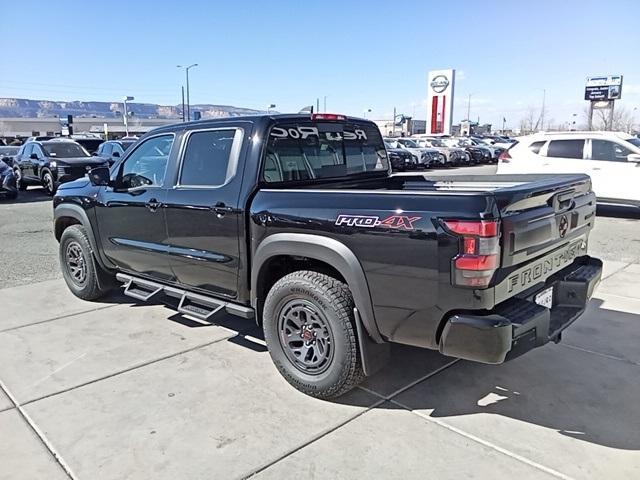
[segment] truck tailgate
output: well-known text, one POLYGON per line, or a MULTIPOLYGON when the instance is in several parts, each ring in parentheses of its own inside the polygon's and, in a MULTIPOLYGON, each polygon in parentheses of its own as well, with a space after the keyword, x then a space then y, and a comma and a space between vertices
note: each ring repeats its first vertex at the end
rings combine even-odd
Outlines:
POLYGON ((500 211, 502 224, 501 239, 502 248, 501 267, 506 268, 526 263, 581 237, 585 237, 594 225, 596 206, 596 197, 592 191, 590 178, 585 175, 563 175, 546 178, 515 186, 498 189, 493 192, 500 211))

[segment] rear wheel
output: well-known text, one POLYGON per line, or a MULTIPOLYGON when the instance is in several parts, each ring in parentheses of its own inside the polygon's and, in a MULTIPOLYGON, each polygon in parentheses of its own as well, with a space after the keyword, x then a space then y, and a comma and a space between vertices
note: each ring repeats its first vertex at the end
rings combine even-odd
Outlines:
POLYGON ((14 171, 16 178, 16 185, 19 191, 25 191, 27 188, 27 186, 22 179, 22 174, 20 168, 15 168, 14 171))
POLYGON ((98 277, 100 267, 94 259, 86 231, 82 225, 73 225, 64 230, 60 240, 59 255, 63 276, 68 287, 76 297, 86 300, 94 300, 103 296, 109 290, 101 286, 98 277))
POLYGON ((266 298, 263 317, 263 324, 267 345, 274 364, 289 383, 302 392, 315 397, 327 399, 337 397, 345 393, 362 381, 363 375, 353 315, 353 299, 346 284, 327 275, 312 271, 298 271, 287 275, 274 284, 266 298))

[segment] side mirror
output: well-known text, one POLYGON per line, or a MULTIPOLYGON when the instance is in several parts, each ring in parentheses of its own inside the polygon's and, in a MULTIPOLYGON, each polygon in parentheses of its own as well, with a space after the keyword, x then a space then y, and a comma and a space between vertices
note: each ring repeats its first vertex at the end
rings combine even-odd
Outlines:
POLYGON ((32 153, 31 155, 30 153, 30 159, 38 160, 36 159, 38 159, 38 155, 36 153, 32 153))
POLYGON ((640 163, 640 154, 636 154, 632 153, 632 154, 627 155, 627 161, 636 163, 640 163))
POLYGON ((109 186, 111 182, 110 181, 110 172, 109 168, 105 167, 98 167, 90 170, 88 174, 91 184, 95 186, 109 186))
POLYGON ((117 158, 121 157, 120 156, 120 153, 116 151, 117 152, 113 152, 112 155, 112 157, 117 158))

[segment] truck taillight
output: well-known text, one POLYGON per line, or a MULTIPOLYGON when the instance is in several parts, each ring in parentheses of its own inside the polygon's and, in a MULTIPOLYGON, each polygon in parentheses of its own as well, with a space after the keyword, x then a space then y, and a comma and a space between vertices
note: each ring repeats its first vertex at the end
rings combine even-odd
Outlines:
POLYGON ((498 159, 500 163, 510 163, 510 161, 512 158, 507 149, 499 155, 498 159))
POLYGON ((489 221, 481 220, 476 221, 458 220, 444 220, 444 225, 450 232, 460 237, 459 254, 453 259, 453 280, 456 285, 479 288, 486 288, 489 284, 493 275, 499 264, 499 221, 493 220, 489 221))

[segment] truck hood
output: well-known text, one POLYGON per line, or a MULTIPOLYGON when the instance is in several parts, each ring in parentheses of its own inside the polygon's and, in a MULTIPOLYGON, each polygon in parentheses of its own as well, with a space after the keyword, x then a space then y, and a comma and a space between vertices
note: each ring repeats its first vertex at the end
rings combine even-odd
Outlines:
POLYGON ((50 162, 53 161, 60 165, 81 166, 86 166, 95 167, 103 165, 106 163, 105 159, 98 157, 78 157, 66 158, 48 157, 50 162))

